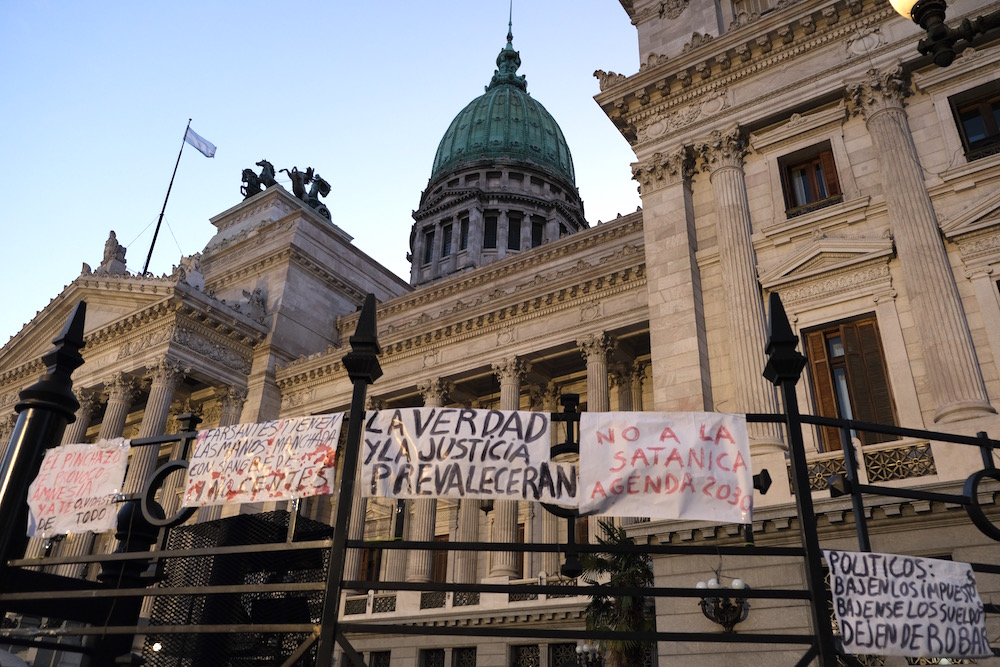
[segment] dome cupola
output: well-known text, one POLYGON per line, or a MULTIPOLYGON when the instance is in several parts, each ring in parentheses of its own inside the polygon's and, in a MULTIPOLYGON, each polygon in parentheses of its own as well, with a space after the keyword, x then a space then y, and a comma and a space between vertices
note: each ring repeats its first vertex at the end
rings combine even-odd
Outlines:
POLYGON ((427 189, 422 193, 419 207, 413 214, 414 222, 410 239, 411 285, 416 286, 513 256, 587 227, 576 185, 572 157, 563 133, 550 113, 527 93, 526 77, 517 73, 521 62, 509 27, 506 43, 496 59, 497 68, 485 92, 467 105, 452 121, 438 145, 427 189))

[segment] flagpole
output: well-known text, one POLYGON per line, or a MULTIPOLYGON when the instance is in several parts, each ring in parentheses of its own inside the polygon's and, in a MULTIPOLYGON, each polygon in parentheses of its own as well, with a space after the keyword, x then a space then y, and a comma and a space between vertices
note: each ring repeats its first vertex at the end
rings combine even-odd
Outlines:
POLYGON ((168 187, 165 198, 164 203, 159 216, 150 248, 143 268, 142 275, 146 275, 160 227, 163 219, 166 207, 179 164, 192 118, 189 118, 184 134, 182 138, 181 146, 168 187))

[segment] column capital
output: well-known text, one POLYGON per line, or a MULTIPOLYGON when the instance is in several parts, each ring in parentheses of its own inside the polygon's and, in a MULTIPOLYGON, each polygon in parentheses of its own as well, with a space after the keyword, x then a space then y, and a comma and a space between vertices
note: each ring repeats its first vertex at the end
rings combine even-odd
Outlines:
POLYGON ((701 170, 713 173, 719 169, 727 167, 742 169, 744 164, 744 157, 749 153, 747 136, 740 126, 734 125, 726 129, 713 131, 706 139, 694 144, 694 151, 698 158, 701 170))
POLYGON ((367 395, 365 403, 365 409, 374 411, 381 410, 385 408, 385 402, 382 398, 371 395, 367 395))
POLYGON ((594 360, 606 361, 608 354, 616 347, 616 342, 609 336, 603 332, 591 334, 575 341, 588 363, 594 360))
POLYGON ((444 405, 452 388, 452 384, 440 378, 432 378, 420 383, 416 386, 424 398, 425 406, 434 407, 439 407, 444 405))
POLYGON ((528 371, 530 367, 528 363, 516 357, 508 357, 496 362, 492 363, 492 369, 496 374, 501 383, 520 382, 528 371))
POLYGON ((99 406, 102 401, 102 391, 91 388, 81 388, 79 389, 74 389, 74 393, 80 405, 79 414, 89 414, 94 412, 99 406))
POLYGON ((897 63, 881 69, 870 68, 863 79, 848 83, 847 88, 847 95, 851 109, 853 115, 862 114, 868 120, 878 112, 890 109, 902 109, 904 99, 911 94, 906 76, 901 65, 897 63))
POLYGON ((159 384, 172 389, 176 387, 189 369, 185 369, 179 364, 171 360, 164 358, 152 366, 148 367, 148 372, 151 376, 153 384, 159 384))
POLYGON ((639 184, 641 193, 645 194, 667 186, 689 180, 694 175, 694 163, 690 153, 686 147, 682 146, 666 153, 656 152, 648 160, 632 164, 632 176, 639 184))
POLYGON ((222 405, 223 409, 234 408, 241 409, 247 398, 248 394, 248 390, 244 387, 232 386, 222 387, 217 389, 215 394, 216 398, 222 405))
POLYGON ((138 383, 134 377, 123 372, 119 371, 114 374, 109 380, 104 383, 104 390, 108 397, 109 402, 114 401, 129 404, 136 398, 139 388, 138 383))

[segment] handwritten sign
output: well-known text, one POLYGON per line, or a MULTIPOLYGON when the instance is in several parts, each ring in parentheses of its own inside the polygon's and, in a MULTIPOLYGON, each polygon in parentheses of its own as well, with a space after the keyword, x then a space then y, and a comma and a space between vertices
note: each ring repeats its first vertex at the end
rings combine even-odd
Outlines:
POLYGON ((845 652, 862 654, 970 658, 992 656, 986 633, 983 605, 979 596, 971 566, 965 563, 878 553, 859 553, 823 550, 831 575, 831 589, 837 621, 840 626, 845 652))
POLYGON ((80 532, 101 532, 114 529, 116 525, 117 509, 114 500, 121 490, 127 466, 129 441, 121 438, 110 440, 102 440, 95 444, 76 444, 62 445, 48 450, 43 459, 38 475, 29 487, 28 496, 29 514, 27 535, 33 537, 47 538, 56 535, 80 532))
POLYGON ((619 516, 633 516, 663 519, 697 519, 730 523, 747 523, 751 521, 753 485, 745 416, 711 413, 663 413, 639 412, 595 413, 583 412, 580 424, 580 512, 619 516))
POLYGON ((575 505, 577 478, 575 465, 550 462, 550 419, 548 413, 448 408, 415 408, 368 412, 362 450, 363 495, 397 498, 441 497, 448 498, 483 498, 529 500, 575 505))
POLYGON ((228 426, 199 432, 190 459, 183 503, 184 507, 285 500, 331 493, 334 482, 336 452, 344 414, 328 414, 268 422, 228 426))

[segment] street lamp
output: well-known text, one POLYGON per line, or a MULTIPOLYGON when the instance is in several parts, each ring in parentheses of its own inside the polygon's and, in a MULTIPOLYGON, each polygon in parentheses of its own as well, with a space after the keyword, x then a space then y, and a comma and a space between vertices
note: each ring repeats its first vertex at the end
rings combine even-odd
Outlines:
POLYGON ((701 590, 712 591, 720 591, 704 594, 700 602, 703 614, 712 621, 722 626, 726 632, 733 632, 735 625, 747 619, 750 606, 748 598, 742 597, 731 598, 725 591, 734 590, 744 590, 749 588, 742 579, 733 579, 732 584, 728 587, 720 583, 716 578, 712 578, 707 582, 701 581, 697 583, 696 588, 701 590))
POLYGON ((577 664, 581 667, 593 667, 603 665, 603 657, 598 645, 585 642, 582 644, 578 644, 576 648, 577 658, 577 664))
POLYGON ((923 55, 931 55, 936 66, 947 67, 952 63, 956 55, 956 45, 963 42, 971 45, 974 39, 1000 27, 1000 10, 980 16, 972 20, 965 19, 955 28, 947 26, 944 21, 947 5, 945 0, 890 0, 890 4, 897 13, 912 20, 927 32, 927 37, 920 40, 918 44, 918 51, 923 55))

